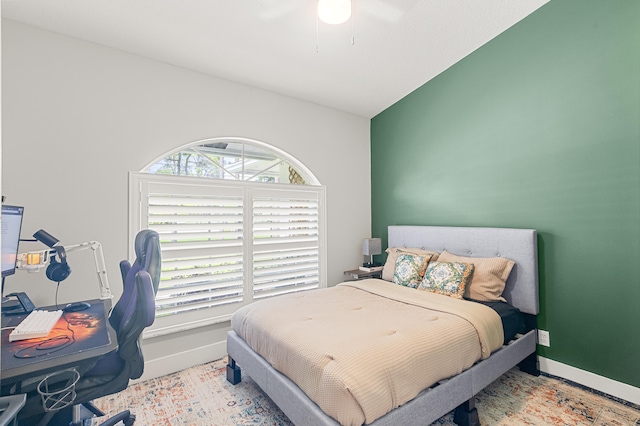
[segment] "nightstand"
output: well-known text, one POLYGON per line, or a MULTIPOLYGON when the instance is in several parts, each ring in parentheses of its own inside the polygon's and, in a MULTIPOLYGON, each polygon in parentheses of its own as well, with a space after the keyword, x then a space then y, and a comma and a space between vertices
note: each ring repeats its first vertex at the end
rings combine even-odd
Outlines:
POLYGON ((344 270, 344 274, 348 276, 353 280, 358 280, 370 278, 381 278, 382 274, 382 270, 375 271, 369 272, 358 269, 351 270, 345 271, 344 270))

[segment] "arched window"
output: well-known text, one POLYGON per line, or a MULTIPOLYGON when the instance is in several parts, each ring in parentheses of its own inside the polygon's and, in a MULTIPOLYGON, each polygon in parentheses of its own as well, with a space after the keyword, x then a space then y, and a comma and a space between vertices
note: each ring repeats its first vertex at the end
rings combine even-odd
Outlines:
POLYGON ((284 152, 261 142, 237 138, 220 138, 201 141, 180 148, 152 162, 139 173, 130 173, 131 217, 131 239, 140 229, 154 229, 160 234, 162 254, 162 277, 156 301, 156 322, 144 336, 154 336, 225 321, 241 306, 261 298, 326 286, 325 274, 324 211, 325 189, 304 165, 284 152))
POLYGON ((200 177, 216 179, 274 183, 284 183, 308 185, 320 185, 317 180, 306 167, 293 158, 281 151, 260 142, 237 138, 220 138, 201 141, 186 146, 164 156, 147 167, 143 171, 150 173, 200 177))

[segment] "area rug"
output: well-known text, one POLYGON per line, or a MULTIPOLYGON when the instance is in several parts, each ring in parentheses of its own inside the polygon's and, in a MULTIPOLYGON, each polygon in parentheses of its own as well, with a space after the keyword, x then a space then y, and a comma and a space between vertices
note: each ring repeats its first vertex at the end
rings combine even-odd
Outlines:
MULTIPOLYGON (((137 426, 163 425, 226 426, 236 425, 275 426, 288 426, 293 424, 245 373, 240 384, 233 386, 226 381, 226 364, 223 359, 162 377, 131 385, 122 392, 96 400, 96 405, 110 415, 128 409, 135 413, 137 426)), ((546 376, 533 377, 514 368, 505 374, 477 395, 477 406, 482 425, 562 425, 635 426, 640 425, 640 407, 595 393, 566 381, 546 376)), ((436 421, 433 425, 454 426, 452 413, 436 421)), ((99 425, 101 419, 93 419, 92 424, 99 425)))

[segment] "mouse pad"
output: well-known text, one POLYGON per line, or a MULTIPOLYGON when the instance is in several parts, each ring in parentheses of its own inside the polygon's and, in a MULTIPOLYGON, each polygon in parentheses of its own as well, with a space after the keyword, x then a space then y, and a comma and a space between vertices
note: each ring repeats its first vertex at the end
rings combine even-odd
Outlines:
POLYGON ((100 301, 92 301, 91 307, 85 310, 77 312, 68 312, 63 314, 49 334, 45 337, 9 342, 10 329, 2 330, 1 341, 1 356, 2 370, 25 366, 42 361, 46 358, 47 360, 72 354, 107 345, 110 343, 108 328, 108 323, 105 319, 105 310, 104 303, 100 301))

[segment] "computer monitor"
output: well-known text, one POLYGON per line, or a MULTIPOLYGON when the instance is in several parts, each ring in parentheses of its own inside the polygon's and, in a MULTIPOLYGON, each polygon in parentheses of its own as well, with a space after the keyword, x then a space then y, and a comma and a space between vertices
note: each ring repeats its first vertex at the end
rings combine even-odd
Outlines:
POLYGON ((3 281, 6 276, 14 274, 16 269, 16 265, 24 208, 22 207, 7 205, 3 204, 1 214, 1 233, 2 237, 1 252, 1 261, 2 275, 3 281))

